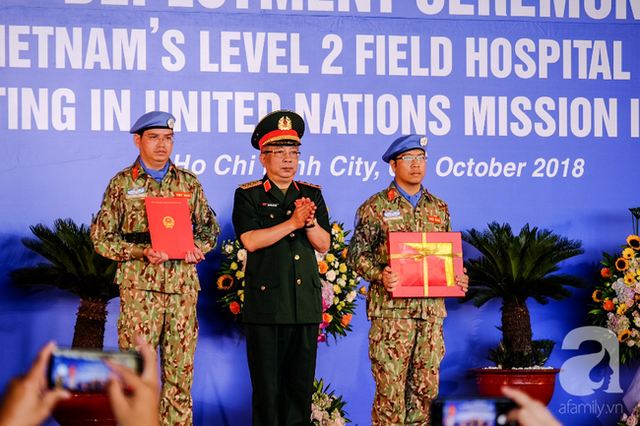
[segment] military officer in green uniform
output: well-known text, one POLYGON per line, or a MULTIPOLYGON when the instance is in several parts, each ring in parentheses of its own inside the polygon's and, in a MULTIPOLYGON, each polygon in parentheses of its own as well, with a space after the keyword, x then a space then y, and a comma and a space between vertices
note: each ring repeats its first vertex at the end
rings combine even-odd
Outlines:
POLYGON ((319 186, 293 180, 298 167, 300 139, 304 131, 304 121, 296 112, 281 110, 267 115, 257 125, 252 136, 252 145, 260 151, 260 162, 266 169, 266 175, 260 180, 240 185, 235 194, 233 216, 235 232, 247 250, 243 315, 245 325, 247 354, 253 392, 252 401, 254 426, 308 426, 310 421, 319 324, 322 320, 321 285, 315 251, 326 252, 330 246, 330 228, 328 212, 319 186))
MULTIPOLYGON (((426 165, 426 136, 410 135, 396 139, 382 157, 395 172, 395 179, 387 188, 371 197, 357 210, 355 229, 348 249, 347 262, 361 276, 370 283, 367 299, 367 313, 371 320, 369 354, 376 388, 372 410, 372 426, 429 425, 430 403, 438 395, 439 367, 445 351, 442 330, 443 319, 446 315, 444 300, 440 298, 393 298, 389 295, 397 286, 398 276, 388 265, 387 232, 451 232, 449 211, 446 203, 430 193, 422 186, 426 165)), ((458 275, 455 282, 466 291, 468 287, 468 275, 458 275)))
POLYGON ((204 259, 204 255, 215 247, 220 229, 213 212, 210 208, 198 179, 193 173, 176 167, 170 160, 174 137, 173 133, 174 117, 166 112, 152 111, 139 118, 130 131, 140 154, 133 165, 119 172, 110 182, 105 192, 101 208, 91 227, 91 235, 96 251, 106 257, 119 262, 115 281, 120 286, 120 315, 118 319, 118 344, 123 351, 133 348, 135 334, 140 334, 156 351, 160 348, 162 388, 160 406, 160 416, 163 425, 192 425, 192 405, 191 388, 193 380, 194 356, 198 333, 196 310, 197 298, 200 285, 195 265, 204 259), (144 198, 151 197, 187 198, 193 226, 194 248, 182 259, 169 259, 167 253, 152 249, 144 198))

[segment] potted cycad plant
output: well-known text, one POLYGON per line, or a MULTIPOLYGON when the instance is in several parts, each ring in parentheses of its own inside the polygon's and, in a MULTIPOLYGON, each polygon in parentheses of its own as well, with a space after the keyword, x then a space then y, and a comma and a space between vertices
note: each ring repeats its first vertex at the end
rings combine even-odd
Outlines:
MULTIPOLYGON (((40 224, 29 227, 36 238, 23 238, 22 242, 25 247, 48 260, 32 267, 25 267, 11 271, 12 282, 20 286, 49 285, 73 293, 80 298, 72 344, 72 348, 102 349, 107 318, 107 305, 111 299, 119 295, 118 287, 114 283, 114 279, 117 263, 101 256, 95 251, 90 236, 89 227, 84 225, 78 226, 70 219, 57 219, 52 229, 40 224)), ((116 424, 106 395, 98 394, 74 394, 73 398, 61 402, 54 412, 54 418, 62 425, 99 424, 103 425, 116 424), (78 419, 86 415, 86 423, 78 419)))
POLYGON ((530 298, 544 306, 551 299, 560 301, 573 295, 566 287, 583 288, 588 284, 578 276, 556 273, 560 270, 559 263, 584 252, 580 241, 570 240, 554 233, 525 225, 518 235, 514 235, 510 225, 494 222, 488 225, 488 230, 480 231, 473 229, 462 233, 462 239, 480 252, 482 257, 466 261, 465 266, 470 279, 469 290, 462 302, 472 300, 475 306, 480 307, 492 299, 501 299, 502 324, 499 328, 502 332, 502 339, 496 349, 490 349, 488 358, 497 368, 469 370, 475 373, 480 393, 489 396, 499 396, 501 385, 510 385, 519 387, 546 404, 550 401, 558 370, 542 368, 549 357, 555 343, 550 340, 534 340, 527 302, 530 298))

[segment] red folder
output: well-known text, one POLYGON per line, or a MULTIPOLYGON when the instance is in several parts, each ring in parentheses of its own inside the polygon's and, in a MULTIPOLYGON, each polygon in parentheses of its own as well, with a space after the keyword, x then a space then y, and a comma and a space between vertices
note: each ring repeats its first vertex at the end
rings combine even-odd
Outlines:
POLYGON ((194 244, 193 231, 188 203, 188 199, 183 198, 145 197, 146 210, 153 251, 164 251, 168 255, 170 259, 185 259, 186 253, 194 251, 194 244))
POLYGON ((388 244, 389 264, 392 270, 398 274, 398 284, 391 296, 395 297, 459 297, 464 296, 464 292, 455 282, 455 275, 463 274, 463 266, 461 236, 460 232, 388 232, 388 244))

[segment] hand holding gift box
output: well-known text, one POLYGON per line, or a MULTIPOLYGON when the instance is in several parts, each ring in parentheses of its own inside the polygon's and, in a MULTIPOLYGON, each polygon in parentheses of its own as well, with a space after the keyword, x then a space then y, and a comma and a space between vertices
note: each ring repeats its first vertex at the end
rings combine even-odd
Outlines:
POLYGON ((389 232, 388 240, 389 265, 398 278, 398 284, 390 296, 395 297, 464 297, 464 290, 456 284, 456 275, 463 275, 463 266, 461 236, 460 232, 389 232))

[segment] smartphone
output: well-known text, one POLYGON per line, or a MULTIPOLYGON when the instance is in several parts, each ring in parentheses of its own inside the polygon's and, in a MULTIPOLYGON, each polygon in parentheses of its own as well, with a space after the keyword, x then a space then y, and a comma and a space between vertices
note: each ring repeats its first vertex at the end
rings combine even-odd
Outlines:
POLYGON ((105 392, 111 371, 105 362, 107 359, 130 368, 140 374, 142 370, 142 356, 136 351, 121 352, 117 351, 105 351, 89 349, 58 348, 53 352, 49 362, 48 371, 48 385, 51 389, 55 388, 66 389, 73 392, 90 393, 100 393, 105 392))
POLYGON ((516 425, 515 422, 507 422, 506 415, 509 411, 517 406, 511 399, 502 397, 493 398, 473 397, 447 397, 436 399, 432 404, 432 422, 434 426, 453 426, 466 425, 489 426, 516 425))

